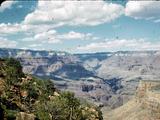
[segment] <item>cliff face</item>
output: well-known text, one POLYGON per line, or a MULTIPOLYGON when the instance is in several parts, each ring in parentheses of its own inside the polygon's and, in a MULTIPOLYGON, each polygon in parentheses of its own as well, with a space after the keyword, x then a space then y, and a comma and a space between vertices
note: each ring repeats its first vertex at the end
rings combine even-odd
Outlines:
POLYGON ((134 98, 122 106, 110 112, 104 111, 104 118, 107 120, 160 120, 160 82, 158 81, 152 81, 142 80, 144 81, 140 81, 138 88, 136 92, 136 94, 134 98))
POLYGON ((155 119, 160 119, 160 82, 158 81, 141 81, 137 90, 137 92, 136 99, 138 103, 141 103, 141 107, 149 111, 150 115, 155 119))

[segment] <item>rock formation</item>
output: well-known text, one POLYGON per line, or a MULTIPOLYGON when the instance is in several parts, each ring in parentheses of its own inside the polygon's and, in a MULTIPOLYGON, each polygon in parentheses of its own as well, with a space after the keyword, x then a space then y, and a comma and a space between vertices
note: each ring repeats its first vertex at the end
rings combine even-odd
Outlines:
POLYGON ((156 120, 160 119, 160 81, 141 81, 137 91, 136 99, 138 103, 141 103, 141 107, 149 111, 150 115, 151 116, 156 120))
POLYGON ((147 80, 143 80, 141 81, 140 81, 135 97, 127 103, 120 107, 110 112, 108 111, 104 111, 104 115, 106 120, 160 120, 160 81, 147 80))
POLYGON ((160 78, 160 51, 124 51, 110 52, 98 53, 86 54, 88 53, 80 54, 70 54, 65 52, 55 51, 34 51, 30 50, 8 49, 0 49, 0 57, 13 57, 20 61, 23 66, 23 71, 28 74, 32 74, 32 75, 47 79, 52 79, 57 87, 62 90, 66 90, 71 91, 76 93, 76 96, 84 98, 97 104, 102 104, 110 108, 114 108, 118 107, 122 105, 131 99, 135 93, 137 87, 140 80, 145 79, 156 79, 160 78))

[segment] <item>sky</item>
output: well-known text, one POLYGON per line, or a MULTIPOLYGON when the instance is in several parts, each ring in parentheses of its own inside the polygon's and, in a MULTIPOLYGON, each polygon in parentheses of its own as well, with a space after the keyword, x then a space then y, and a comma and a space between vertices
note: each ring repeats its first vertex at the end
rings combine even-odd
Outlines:
POLYGON ((44 50, 49 50, 64 51, 72 53, 92 53, 97 52, 120 51, 137 50, 141 51, 148 50, 160 50, 160 1, 126 1, 122 0, 108 1, 53 1, 40 1, 36 0, 24 1, 11 1, 13 0, 3 2, 0 8, 0 48, 16 48, 21 49, 44 50))

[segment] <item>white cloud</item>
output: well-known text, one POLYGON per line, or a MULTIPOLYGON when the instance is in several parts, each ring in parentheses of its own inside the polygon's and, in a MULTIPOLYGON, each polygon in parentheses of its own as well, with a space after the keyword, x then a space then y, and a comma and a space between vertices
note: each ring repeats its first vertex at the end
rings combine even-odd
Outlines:
POLYGON ((62 25, 97 25, 102 23, 109 22, 119 17, 124 13, 124 9, 123 6, 117 4, 109 3, 108 3, 104 1, 38 1, 38 5, 36 10, 25 17, 24 23, 31 24, 37 24, 41 23, 45 24, 46 23, 62 25))
POLYGON ((158 1, 128 1, 126 5, 125 11, 125 15, 128 16, 132 17, 136 19, 143 19, 150 20, 155 19, 153 20, 158 19, 160 18, 160 2, 158 1))
POLYGON ((26 42, 32 42, 45 43, 49 43, 53 44, 57 43, 61 43, 61 40, 58 38, 57 37, 58 34, 57 33, 55 30, 48 30, 50 31, 41 32, 36 34, 32 37, 25 37, 22 39, 21 40, 21 41, 26 42))
POLYGON ((75 39, 83 40, 87 40, 92 39, 93 35, 90 33, 84 34, 86 33, 82 33, 71 31, 70 32, 56 36, 60 39, 65 40, 77 40, 75 39))
POLYGON ((32 37, 25 37, 20 40, 23 42, 32 42, 36 40, 32 37))
POLYGON ((26 34, 27 35, 31 35, 41 33, 49 30, 50 29, 54 28, 55 26, 53 25, 49 25, 45 24, 38 26, 40 25, 34 25, 19 23, 21 24, 16 23, 12 24, 10 23, 4 24, 6 23, 1 23, 0 26, 0 35, 3 36, 16 34, 20 32, 22 32, 26 34))
POLYGON ((122 40, 108 40, 104 42, 92 43, 89 44, 85 46, 81 46, 76 49, 82 52, 87 52, 85 51, 90 52, 111 51, 126 50, 159 50, 160 48, 160 42, 151 42, 141 39, 138 40, 134 39, 130 40, 124 39, 120 39, 122 40))
POLYGON ((22 29, 19 28, 22 27, 18 24, 13 24, 7 23, 9 24, 1 23, 0 26, 0 34, 10 34, 18 32, 22 29))
POLYGON ((97 40, 101 38, 94 36, 90 33, 82 33, 73 31, 69 31, 71 32, 60 34, 56 32, 58 31, 54 30, 50 30, 48 31, 35 34, 33 37, 26 37, 22 39, 21 40, 21 41, 26 42, 35 42, 48 43, 53 43, 51 44, 59 43, 63 43, 61 42, 68 40, 66 41, 73 40, 97 40))
POLYGON ((35 40, 40 41, 43 43, 61 43, 61 39, 60 41, 57 37, 56 39, 57 34, 56 36, 57 32, 55 30, 51 30, 46 32, 40 33, 35 35, 34 38, 35 40))
POLYGON ((0 47, 3 48, 15 48, 17 46, 17 42, 15 41, 8 40, 7 38, 0 37, 0 47))
POLYGON ((46 39, 46 37, 54 37, 52 36, 56 35, 56 31, 55 30, 51 30, 49 31, 40 33, 35 35, 34 38, 37 39, 46 39))
MULTIPOLYGON (((15 23, 13 24, 9 23, 5 24, 6 23, 1 23, 0 26, 0 34, 5 35, 15 34, 19 32, 27 32, 28 30, 28 32, 33 30, 34 32, 38 27, 39 26, 32 25, 28 25, 15 23)), ((42 28, 37 29, 39 30, 42 28)))
POLYGON ((2 12, 7 9, 10 9, 12 5, 16 3, 16 1, 11 0, 9 1, 5 1, 1 4, 0 8, 0 12, 2 12))
POLYGON ((28 46, 28 47, 32 48, 44 46, 41 44, 32 44, 28 46))

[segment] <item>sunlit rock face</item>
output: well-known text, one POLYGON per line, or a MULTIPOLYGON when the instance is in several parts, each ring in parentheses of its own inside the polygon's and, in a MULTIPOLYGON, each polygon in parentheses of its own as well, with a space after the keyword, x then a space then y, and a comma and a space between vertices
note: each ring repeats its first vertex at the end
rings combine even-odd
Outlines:
POLYGON ((110 52, 83 54, 70 54, 65 52, 53 51, 34 51, 30 50, 8 49, 0 49, 0 57, 13 57, 19 60, 23 66, 23 71, 26 73, 31 74, 48 79, 51 79, 55 81, 55 85, 59 88, 63 90, 68 90, 74 92, 79 97, 84 98, 97 104, 102 104, 110 107, 111 108, 115 108, 125 103, 133 97, 138 86, 140 80, 146 79, 150 80, 154 80, 160 78, 160 56, 159 51, 126 51, 110 52))
POLYGON ((110 118, 108 119, 111 120, 159 120, 160 118, 160 81, 158 80, 141 80, 139 84, 134 97, 128 102, 121 106, 113 110, 108 111, 104 109, 103 108, 104 119, 110 118))
POLYGON ((141 107, 150 111, 150 115, 155 119, 160 119, 160 81, 158 80, 154 81, 156 80, 152 81, 150 80, 146 80, 144 81, 140 81, 140 82, 139 86, 137 90, 136 99, 138 103, 141 103, 141 107))

